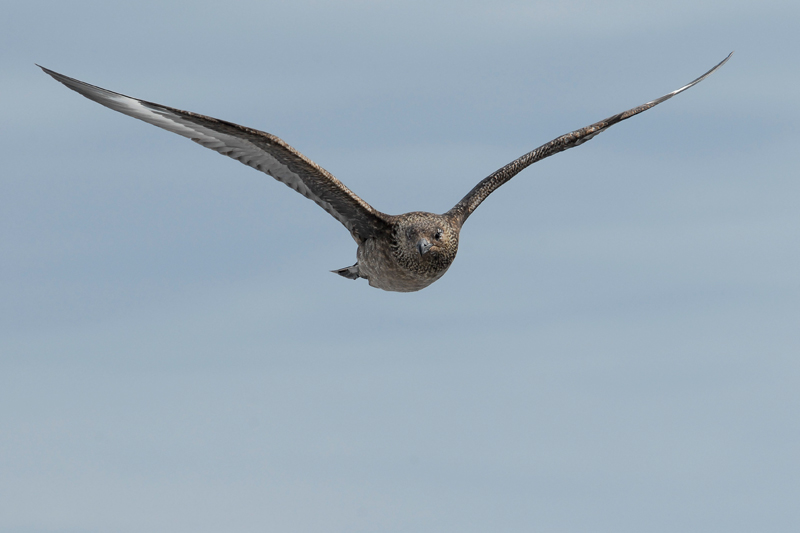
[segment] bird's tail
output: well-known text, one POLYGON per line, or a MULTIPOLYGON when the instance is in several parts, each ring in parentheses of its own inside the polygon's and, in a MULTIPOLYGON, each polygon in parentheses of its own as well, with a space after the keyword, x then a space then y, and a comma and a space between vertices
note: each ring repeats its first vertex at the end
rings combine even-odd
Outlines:
POLYGON ((360 276, 359 270, 358 263, 352 265, 352 266, 336 270, 330 271, 346 278, 354 280, 358 279, 360 276))

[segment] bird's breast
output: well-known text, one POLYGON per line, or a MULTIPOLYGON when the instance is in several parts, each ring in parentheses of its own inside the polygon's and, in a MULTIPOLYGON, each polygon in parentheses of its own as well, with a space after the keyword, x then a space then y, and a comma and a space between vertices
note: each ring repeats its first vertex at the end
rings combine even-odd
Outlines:
POLYGON ((388 291, 403 292, 412 292, 420 290, 430 285, 444 275, 449 265, 439 270, 421 271, 406 266, 398 258, 390 243, 384 239, 367 239, 359 246, 357 254, 360 275, 366 278, 371 286, 388 291))

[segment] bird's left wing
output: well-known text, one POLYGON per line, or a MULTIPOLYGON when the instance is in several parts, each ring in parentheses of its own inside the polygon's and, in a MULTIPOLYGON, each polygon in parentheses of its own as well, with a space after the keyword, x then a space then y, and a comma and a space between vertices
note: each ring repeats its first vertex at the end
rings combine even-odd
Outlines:
POLYGON ((238 160, 277 179, 316 203, 342 223, 359 242, 385 230, 388 225, 388 216, 376 210, 351 191, 331 174, 276 136, 229 122, 122 95, 60 74, 40 66, 43 71, 76 92, 109 108, 186 137, 201 145, 238 160))
POLYGON ((618 123, 653 107, 692 87, 703 80, 722 66, 732 56, 733 51, 725 59, 701 76, 684 86, 661 97, 588 126, 561 136, 541 146, 506 165, 482 180, 457 204, 447 214, 463 223, 476 208, 494 191, 528 166, 547 157, 568 149, 582 144, 612 126, 618 123))

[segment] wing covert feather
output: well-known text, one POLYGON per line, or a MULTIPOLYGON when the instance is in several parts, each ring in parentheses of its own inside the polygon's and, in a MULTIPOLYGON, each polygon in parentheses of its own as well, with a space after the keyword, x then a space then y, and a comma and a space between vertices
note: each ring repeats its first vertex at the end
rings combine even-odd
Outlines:
POLYGON ((561 136, 539 147, 515 160, 496 171, 481 181, 460 201, 447 214, 459 220, 463 223, 477 207, 495 190, 508 181, 525 168, 532 164, 557 153, 582 144, 614 125, 618 123, 653 107, 688 89, 703 80, 722 66, 732 56, 733 51, 725 59, 701 76, 682 87, 668 94, 639 106, 617 114, 588 126, 561 136))
POLYGON ((228 156, 271 176, 312 200, 342 223, 358 241, 371 237, 384 230, 388 224, 388 217, 373 208, 350 190, 330 173, 303 155, 277 136, 230 122, 122 95, 60 74, 40 66, 44 72, 74 91, 109 108, 186 137, 206 147, 228 156))

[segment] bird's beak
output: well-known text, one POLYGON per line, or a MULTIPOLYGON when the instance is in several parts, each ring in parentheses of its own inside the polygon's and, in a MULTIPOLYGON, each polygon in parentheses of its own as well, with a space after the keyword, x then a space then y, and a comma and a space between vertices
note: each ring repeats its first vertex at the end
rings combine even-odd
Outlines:
POLYGON ((422 238, 422 239, 418 241, 417 246, 418 251, 422 255, 426 254, 430 249, 432 245, 426 238, 422 238))

